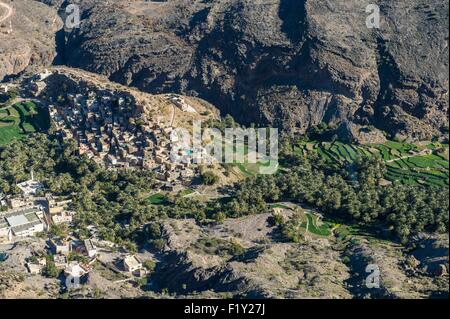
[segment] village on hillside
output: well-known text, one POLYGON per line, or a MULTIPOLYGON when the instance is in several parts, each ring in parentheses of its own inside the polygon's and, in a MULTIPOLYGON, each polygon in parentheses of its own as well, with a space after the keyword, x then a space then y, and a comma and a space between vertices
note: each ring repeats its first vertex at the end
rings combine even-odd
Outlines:
MULTIPOLYGON (((51 123, 57 137, 62 141, 76 140, 79 155, 84 155, 101 165, 111 169, 145 169, 152 170, 163 188, 170 191, 189 184, 197 173, 198 167, 193 163, 194 153, 212 163, 213 159, 208 158, 204 149, 195 150, 184 142, 173 126, 175 110, 188 114, 195 114, 199 112, 178 95, 168 95, 163 98, 174 108, 169 122, 161 116, 150 118, 145 116, 146 108, 138 104, 130 94, 88 85, 79 87, 73 92, 63 92, 56 96, 48 93, 46 80, 55 74, 57 82, 63 72, 46 70, 29 78, 25 87, 31 99, 48 108, 51 123), (177 149, 176 161, 171 151, 177 149)), ((16 185, 21 192, 17 195, 5 195, 0 193, 0 245, 9 245, 29 239, 39 241, 42 234, 49 231, 54 226, 65 225, 70 227, 76 212, 71 209, 72 198, 63 198, 49 193, 42 183, 36 179, 32 170, 29 179, 16 185)), ((45 249, 38 255, 23 261, 29 274, 43 274, 49 266, 46 256, 51 255, 55 267, 64 273, 66 280, 81 279, 91 272, 93 264, 99 257, 97 244, 103 247, 114 247, 113 243, 100 240, 94 229, 90 229, 90 238, 82 240, 71 234, 67 237, 49 236, 46 240, 45 249), (73 258, 74 254, 81 257, 73 258)), ((145 276, 147 270, 138 256, 124 251, 119 257, 119 261, 112 271, 118 273, 123 273, 125 279, 145 276)), ((1 85, 2 92, 7 93, 11 86, 1 85)), ((109 249, 101 255, 108 260, 109 249)))
MULTIPOLYGON (((214 163, 214 158, 208 155, 203 147, 194 148, 186 143, 183 137, 179 135, 174 125, 175 109, 187 115, 198 115, 198 111, 182 97, 172 94, 163 97, 173 108, 170 119, 159 115, 154 117, 146 117, 146 106, 139 105, 130 94, 109 89, 99 89, 94 86, 85 85, 56 96, 46 94, 45 90, 47 86, 45 80, 52 76, 52 72, 46 70, 30 79, 29 88, 33 95, 40 99, 44 96, 49 112, 51 122, 54 126, 58 135, 62 140, 73 139, 78 143, 79 155, 85 155, 102 165, 112 169, 129 168, 140 168, 149 169, 155 172, 157 178, 168 188, 189 184, 198 171, 194 162, 201 162, 208 165, 214 163)), ((56 82, 65 71, 54 70, 56 82)))
MULTIPOLYGON (((21 261, 31 275, 47 274, 51 271, 62 272, 66 282, 66 288, 72 284, 79 285, 93 269, 93 265, 96 261, 107 264, 104 260, 112 259, 112 249, 116 244, 99 239, 94 228, 90 229, 90 238, 82 240, 72 234, 63 237, 53 235, 42 237, 44 233, 50 231, 53 226, 71 226, 75 213, 71 208, 72 199, 52 195, 45 190, 44 185, 35 179, 32 172, 30 179, 17 185, 20 190, 20 194, 13 197, 0 194, 0 246, 7 247, 11 250, 20 250, 20 243, 30 241, 34 243, 45 242, 42 250, 37 251, 31 256, 21 261), (98 245, 108 248, 99 248, 98 245)), ((145 276, 147 271, 139 257, 126 251, 118 255, 119 260, 113 265, 106 265, 126 280, 145 276)), ((8 258, 9 253, 2 253, 2 262, 8 258)))

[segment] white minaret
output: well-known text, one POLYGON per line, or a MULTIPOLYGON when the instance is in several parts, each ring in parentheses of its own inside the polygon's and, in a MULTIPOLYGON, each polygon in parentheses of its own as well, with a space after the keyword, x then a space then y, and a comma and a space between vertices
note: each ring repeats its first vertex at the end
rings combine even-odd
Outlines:
POLYGON ((31 169, 31 181, 34 181, 34 171, 35 170, 31 169))

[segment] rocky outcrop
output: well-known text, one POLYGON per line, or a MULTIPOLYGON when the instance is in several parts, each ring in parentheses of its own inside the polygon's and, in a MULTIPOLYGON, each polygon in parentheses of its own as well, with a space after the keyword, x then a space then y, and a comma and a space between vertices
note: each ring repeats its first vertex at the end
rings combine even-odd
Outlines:
POLYGON ((300 245, 286 244, 274 244, 249 250, 246 256, 241 256, 227 260, 223 259, 219 265, 208 265, 203 262, 210 257, 200 253, 175 251, 168 252, 163 266, 152 278, 159 287, 167 288, 171 291, 181 295, 196 292, 214 291, 216 293, 227 293, 233 296, 241 298, 342 298, 352 298, 344 283, 349 276, 348 268, 340 260, 337 253, 319 244, 304 244, 300 245))
POLYGON ((65 55, 67 64, 104 74, 113 80, 154 93, 175 91, 190 95, 197 95, 215 104, 223 111, 246 123, 271 124, 291 132, 303 132, 309 127, 324 121, 335 125, 347 120, 363 127, 370 125, 402 138, 425 139, 442 135, 448 129, 448 1, 432 0, 397 1, 379 0, 381 15, 381 29, 369 29, 366 25, 366 7, 371 1, 349 0, 326 1, 260 0, 184 1, 174 0, 162 2, 144 1, 106 3, 98 0, 83 1, 81 28, 69 30, 65 55))
POLYGON ((353 239, 350 245, 344 250, 343 255, 350 270, 351 274, 347 282, 349 289, 356 298, 380 298, 409 299, 434 297, 448 295, 448 276, 447 272, 437 273, 442 269, 439 265, 445 265, 445 259, 448 266, 448 236, 443 236, 438 240, 432 235, 423 235, 428 245, 424 247, 424 240, 412 254, 407 254, 402 247, 387 241, 370 240, 359 236, 353 239), (427 269, 427 272, 420 269, 427 269))
POLYGON ((243 235, 239 232, 250 221, 255 222, 256 217, 266 221, 266 216, 257 215, 247 217, 216 227, 199 226, 192 220, 170 220, 164 223, 164 237, 167 243, 164 256, 151 279, 157 291, 166 289, 178 295, 187 296, 195 293, 218 297, 223 295, 246 298, 415 298, 441 297, 448 293, 448 272, 438 273, 442 267, 428 268, 429 272, 418 271, 427 263, 445 264, 445 257, 448 264, 448 237, 443 236, 439 240, 429 235, 423 235, 414 253, 406 253, 404 247, 393 242, 357 235, 342 241, 335 238, 313 238, 299 244, 280 242, 268 234, 263 244, 256 239, 243 235), (232 241, 245 245, 244 252, 234 256, 210 253, 211 245, 218 245, 221 240, 232 241), (197 242, 209 237, 208 246, 198 246, 197 242), (423 240, 427 240, 428 245, 424 244, 423 240), (412 272, 411 267, 418 269, 412 272))
POLYGON ((416 248, 411 253, 411 257, 417 261, 415 270, 418 269, 432 276, 443 276, 448 274, 449 268, 449 244, 448 237, 439 235, 420 234, 413 239, 413 244, 416 248))
POLYGON ((29 70, 36 69, 52 64, 56 56, 55 32, 62 27, 62 23, 55 10, 48 6, 35 1, 21 0, 15 0, 14 2, 8 1, 0 1, 5 5, 0 8, 0 28, 0 82, 6 77, 19 74, 28 68, 29 70))
POLYGON ((382 144, 386 142, 386 138, 382 131, 372 126, 365 126, 356 124, 348 121, 344 121, 337 130, 338 137, 343 141, 350 143, 369 144, 373 143, 378 144, 382 144))

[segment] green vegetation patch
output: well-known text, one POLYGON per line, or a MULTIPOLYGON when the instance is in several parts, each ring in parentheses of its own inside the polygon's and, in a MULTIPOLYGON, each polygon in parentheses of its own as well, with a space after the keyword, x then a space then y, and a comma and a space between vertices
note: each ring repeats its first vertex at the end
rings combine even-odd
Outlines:
POLYGON ((167 200, 166 196, 162 193, 157 193, 148 197, 147 200, 150 204, 155 205, 163 205, 167 204, 167 200))
MULTIPOLYGON (((332 229, 334 225, 330 223, 326 222, 319 221, 319 217, 308 213, 306 213, 306 217, 308 218, 308 223, 309 223, 308 227, 308 231, 316 235, 327 237, 331 235, 331 229, 332 229)), ((303 227, 306 227, 306 223, 302 224, 303 227)))
POLYGON ((253 177, 259 174, 261 168, 264 167, 268 167, 271 163, 267 161, 268 162, 248 163, 243 163, 235 164, 243 174, 247 177, 253 177))
POLYGON ((332 143, 314 141, 316 142, 304 142, 300 143, 294 147, 295 154, 300 155, 306 154, 314 152, 323 160, 330 165, 339 166, 352 164, 359 158, 364 156, 375 157, 379 157, 385 161, 388 169, 385 178, 390 181, 396 181, 408 185, 421 185, 444 186, 449 185, 449 163, 443 154, 448 146, 440 143, 431 143, 425 146, 419 146, 412 144, 393 141, 388 141, 383 144, 361 145, 354 145, 348 144, 338 141, 332 143), (429 154, 413 155, 425 149, 434 150, 435 154, 429 154))
POLYGON ((23 138, 25 135, 36 132, 43 132, 48 130, 50 126, 50 119, 47 109, 39 108, 32 102, 22 102, 0 110, 0 145, 5 145, 15 139, 19 140, 23 138))
POLYGON ((183 189, 179 194, 181 196, 186 196, 194 193, 196 191, 190 188, 185 188, 187 189, 183 189))

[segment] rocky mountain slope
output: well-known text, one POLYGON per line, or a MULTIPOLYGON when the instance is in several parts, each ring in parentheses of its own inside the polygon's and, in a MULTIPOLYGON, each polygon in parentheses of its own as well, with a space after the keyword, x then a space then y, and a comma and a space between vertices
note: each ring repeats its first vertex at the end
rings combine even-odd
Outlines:
POLYGON ((8 76, 18 74, 28 68, 47 66, 51 64, 56 56, 55 33, 62 27, 62 23, 56 11, 50 7, 36 1, 22 0, 8 1, 2 0, 0 8, 0 81, 8 76))
MULTIPOLYGON (((82 19, 80 28, 67 31, 68 40, 64 53, 67 64, 107 75, 110 79, 154 93, 174 91, 190 95, 197 95, 217 105, 222 111, 230 113, 243 122, 269 123, 287 130, 303 132, 309 127, 323 121, 334 124, 350 121, 360 130, 368 126, 416 139, 423 139, 445 135, 448 129, 448 1, 432 0, 396 1, 378 0, 381 10, 381 29, 368 29, 366 24, 368 0, 308 0, 296 1, 292 0, 148 1, 113 1, 88 0, 81 3, 82 19)), ((50 4, 57 1, 45 0, 50 4)))
MULTIPOLYGON (((70 298, 204 298, 346 298, 394 298, 411 299, 448 297, 448 235, 421 235, 413 239, 412 245, 417 247, 408 250, 392 242, 375 239, 366 235, 354 235, 349 238, 311 236, 308 241, 297 243, 280 242, 276 235, 276 228, 268 223, 269 213, 232 220, 227 220, 221 225, 199 226, 193 219, 180 220, 168 219, 163 222, 163 230, 166 243, 164 251, 155 253, 156 267, 149 279, 151 285, 144 290, 114 275, 106 263, 97 263, 80 289, 70 291, 70 298), (367 277, 371 272, 366 271, 367 265, 377 265, 380 276, 380 286, 371 288, 366 286, 367 277)), ((6 261, 0 262, 0 298, 61 298, 60 280, 28 274, 23 260, 43 250, 46 244, 44 239, 31 238, 18 243, 0 246, 8 255, 6 261)), ((102 255, 111 253, 107 248, 100 248, 102 255)))
POLYGON ((355 235, 344 239, 336 237, 324 238, 313 236, 307 241, 299 243, 288 243, 277 241, 276 228, 268 223, 269 213, 235 220, 228 220, 224 224, 210 227, 200 227, 192 220, 170 220, 164 223, 164 232, 167 243, 164 256, 158 270, 151 279, 157 289, 166 289, 178 295, 189 295, 193 293, 223 295, 248 298, 402 298, 409 299, 448 296, 448 236, 438 236, 423 235, 415 240, 416 248, 408 251, 393 242, 378 240, 366 235, 355 235), (378 267, 380 282, 379 287, 368 287, 365 282, 371 272, 366 269, 369 264, 378 267), (442 272, 437 272, 437 264, 442 265, 442 272), (242 247, 242 251, 234 250, 230 247, 242 247), (259 226, 247 227, 255 224, 259 226))

